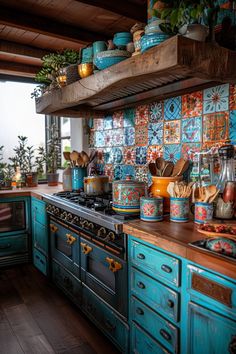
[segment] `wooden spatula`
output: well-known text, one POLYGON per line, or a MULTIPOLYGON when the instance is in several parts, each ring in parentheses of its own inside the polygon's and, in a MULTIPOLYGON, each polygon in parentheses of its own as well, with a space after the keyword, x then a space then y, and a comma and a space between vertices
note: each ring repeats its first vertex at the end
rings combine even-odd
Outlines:
POLYGON ((182 158, 178 160, 174 166, 172 174, 173 177, 180 176, 182 176, 187 170, 189 166, 189 160, 184 160, 186 159, 182 158))
POLYGON ((174 163, 170 161, 166 161, 165 164, 165 165, 162 171, 162 175, 163 177, 167 177, 171 176, 174 166, 174 163))

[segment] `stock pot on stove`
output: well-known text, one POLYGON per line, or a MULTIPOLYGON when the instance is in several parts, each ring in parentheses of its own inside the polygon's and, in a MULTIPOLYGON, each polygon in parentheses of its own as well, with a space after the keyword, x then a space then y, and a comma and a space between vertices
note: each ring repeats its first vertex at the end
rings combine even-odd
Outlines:
POLYGON ((109 178, 108 176, 101 176, 96 175, 92 176, 84 177, 84 192, 88 195, 104 195, 102 194, 107 193, 110 191, 109 178))

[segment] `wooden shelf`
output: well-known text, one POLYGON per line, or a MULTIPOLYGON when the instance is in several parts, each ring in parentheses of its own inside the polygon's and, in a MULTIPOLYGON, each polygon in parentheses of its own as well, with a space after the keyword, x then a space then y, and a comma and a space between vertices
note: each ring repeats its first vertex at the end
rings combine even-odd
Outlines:
POLYGON ((42 114, 49 114, 61 116, 79 117, 92 116, 100 116, 107 112, 122 109, 155 100, 158 100, 179 95, 221 83, 236 83, 236 53, 227 49, 211 43, 204 43, 192 40, 178 35, 167 40, 158 46, 152 48, 140 55, 134 56, 122 62, 88 77, 36 99, 36 112, 42 114))

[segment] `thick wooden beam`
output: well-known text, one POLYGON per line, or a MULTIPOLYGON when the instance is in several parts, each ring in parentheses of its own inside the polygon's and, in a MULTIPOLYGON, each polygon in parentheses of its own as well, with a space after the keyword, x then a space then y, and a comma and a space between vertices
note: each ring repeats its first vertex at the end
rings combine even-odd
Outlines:
POLYGON ((58 22, 53 19, 49 19, 41 16, 33 15, 28 13, 17 11, 17 13, 14 17, 12 10, 6 7, 1 6, 0 17, 0 23, 6 25, 13 27, 20 28, 29 31, 39 33, 53 37, 59 38, 73 42, 84 44, 87 44, 96 40, 106 37, 105 35, 93 32, 77 27, 58 22))
POLYGON ((30 83, 35 84, 35 82, 34 78, 29 77, 19 76, 14 75, 14 73, 12 74, 7 75, 5 74, 0 74, 0 81, 10 81, 17 82, 30 83))
POLYGON ((35 74, 42 68, 38 66, 26 65, 14 62, 2 61, 0 61, 0 73, 5 74, 9 74, 13 73, 15 75, 20 76, 31 77, 35 77, 35 74))
POLYGON ((78 2, 104 9, 128 18, 133 19, 136 21, 145 22, 146 22, 147 18, 147 5, 145 2, 144 5, 136 4, 130 2, 126 0, 113 1, 109 0, 75 0, 78 2))
POLYGON ((13 55, 24 57, 40 58, 40 59, 45 55, 49 53, 49 51, 43 50, 36 47, 26 45, 18 43, 8 41, 4 40, 1 40, 0 43, 0 53, 15 54, 13 55))

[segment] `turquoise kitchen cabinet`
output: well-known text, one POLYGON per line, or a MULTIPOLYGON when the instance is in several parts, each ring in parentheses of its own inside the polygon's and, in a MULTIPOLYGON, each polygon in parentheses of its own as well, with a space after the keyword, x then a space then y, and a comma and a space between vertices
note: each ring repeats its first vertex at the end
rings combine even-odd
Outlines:
POLYGON ((29 262, 31 258, 31 240, 30 235, 31 231, 30 214, 30 198, 26 197, 15 197, 13 198, 0 198, 0 267, 29 262))
POLYGON ((31 199, 32 228, 32 235, 33 257, 33 262, 36 268, 40 270, 43 274, 48 275, 48 269, 49 265, 48 256, 49 241, 48 236, 48 227, 46 209, 46 203, 43 201, 33 197, 31 199))

